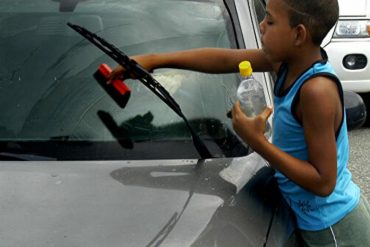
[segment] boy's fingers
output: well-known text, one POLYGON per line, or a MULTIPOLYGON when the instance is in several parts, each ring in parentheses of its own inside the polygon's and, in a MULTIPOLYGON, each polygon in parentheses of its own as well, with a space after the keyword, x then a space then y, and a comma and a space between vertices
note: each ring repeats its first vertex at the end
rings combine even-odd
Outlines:
POLYGON ((270 107, 266 107, 265 109, 261 114, 264 119, 268 119, 272 113, 273 111, 274 110, 270 107))
POLYGON ((240 101, 236 101, 236 102, 233 107, 232 112, 233 114, 231 115, 235 116, 235 115, 240 113, 241 110, 240 105, 240 101))
POLYGON ((107 82, 108 84, 110 83, 115 79, 122 79, 125 71, 124 70, 121 66, 116 66, 118 67, 114 68, 110 74, 110 75, 107 82))

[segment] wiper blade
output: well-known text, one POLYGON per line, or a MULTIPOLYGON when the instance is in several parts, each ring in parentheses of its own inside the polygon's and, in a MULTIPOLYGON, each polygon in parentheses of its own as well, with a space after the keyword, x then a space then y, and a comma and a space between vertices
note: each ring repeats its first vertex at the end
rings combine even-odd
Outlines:
POLYGON ((183 119, 192 136, 193 143, 199 154, 203 159, 211 158, 213 157, 204 143, 196 133, 185 116, 182 112, 180 107, 165 88, 155 79, 151 75, 151 74, 139 65, 135 60, 131 59, 123 52, 116 47, 97 35, 78 25, 67 23, 67 25, 73 29, 96 46, 118 63, 126 69, 128 73, 132 74, 156 95, 174 111, 177 115, 183 119))

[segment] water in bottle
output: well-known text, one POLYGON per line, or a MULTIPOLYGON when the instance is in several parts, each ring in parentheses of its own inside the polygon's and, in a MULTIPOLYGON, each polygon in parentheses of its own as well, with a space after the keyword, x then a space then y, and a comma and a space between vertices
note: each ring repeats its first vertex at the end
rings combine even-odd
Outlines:
MULTIPOLYGON (((239 64, 239 70, 241 78, 241 82, 237 90, 237 95, 242 110, 246 115, 250 117, 254 117, 264 111, 267 105, 263 87, 261 83, 254 78, 252 73, 253 71, 251 65, 249 61, 244 61, 239 64)), ((266 124, 265 135, 268 139, 271 135, 271 127, 269 121, 266 124)))
POLYGON ((260 82, 256 80, 253 76, 252 72, 253 72, 251 65, 249 61, 244 61, 239 64, 239 70, 241 78, 241 82, 237 90, 237 96, 241 106, 242 111, 249 117, 254 117, 262 112, 266 107, 266 102, 263 87, 260 82))

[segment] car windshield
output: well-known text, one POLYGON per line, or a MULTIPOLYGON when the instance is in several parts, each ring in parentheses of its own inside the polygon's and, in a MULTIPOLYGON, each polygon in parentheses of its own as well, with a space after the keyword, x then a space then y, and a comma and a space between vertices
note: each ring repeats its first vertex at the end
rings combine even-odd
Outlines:
MULTIPOLYGON (((68 22, 82 26, 113 44, 128 55, 170 51, 202 47, 237 47, 231 19, 222 0, 193 1, 183 0, 32 0, 0 0, 0 143, 1 153, 24 153, 50 157, 60 160, 74 160, 195 158, 199 157, 193 145, 191 135, 183 120, 141 83, 135 79, 125 81, 131 90, 131 97, 125 108, 120 108, 92 77, 101 63, 106 63, 111 67, 117 65, 113 60, 73 30, 67 26, 68 22)), ((215 75, 172 69, 162 69, 154 72, 153 76, 167 89, 180 106, 191 125, 216 158, 245 155, 248 150, 236 137, 226 114, 234 102, 238 79, 236 74, 215 75)))

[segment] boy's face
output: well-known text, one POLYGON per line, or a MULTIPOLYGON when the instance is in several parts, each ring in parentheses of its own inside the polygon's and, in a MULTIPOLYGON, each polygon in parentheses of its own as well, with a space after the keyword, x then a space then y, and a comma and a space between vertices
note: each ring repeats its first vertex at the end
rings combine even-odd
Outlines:
POLYGON ((286 61, 293 47, 293 43, 295 34, 294 29, 290 26, 289 21, 288 12, 288 8, 284 0, 268 0, 266 8, 266 15, 264 19, 260 24, 261 36, 261 40, 264 51, 268 57, 272 62, 279 62, 286 61))

